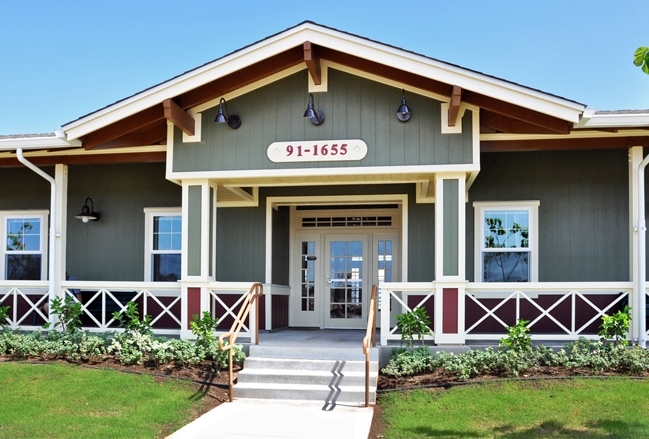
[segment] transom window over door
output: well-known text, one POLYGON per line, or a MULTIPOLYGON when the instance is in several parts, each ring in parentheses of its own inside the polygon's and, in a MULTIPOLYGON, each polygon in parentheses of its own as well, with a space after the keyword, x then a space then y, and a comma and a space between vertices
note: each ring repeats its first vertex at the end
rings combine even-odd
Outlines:
POLYGON ((475 267, 476 265, 475 280, 482 282, 529 282, 538 280, 538 201, 527 201, 523 202, 475 202, 476 252, 475 267))
POLYGON ((164 210, 149 208, 145 210, 147 226, 147 242, 145 268, 145 279, 153 281, 173 282, 181 278, 182 229, 182 218, 180 210, 176 211, 168 209, 164 210))
POLYGON ((3 232, 5 240, 3 263, 4 267, 4 280, 40 280, 44 278, 45 266, 43 258, 45 245, 43 227, 47 227, 46 214, 27 212, 23 214, 4 214, 0 212, 0 216, 3 220, 3 232))

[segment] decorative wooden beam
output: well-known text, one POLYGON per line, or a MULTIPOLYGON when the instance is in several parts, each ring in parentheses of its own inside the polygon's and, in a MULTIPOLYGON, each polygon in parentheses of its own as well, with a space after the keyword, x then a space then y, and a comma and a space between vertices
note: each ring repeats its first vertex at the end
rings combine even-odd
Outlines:
POLYGON ((481 152, 513 152, 536 151, 565 150, 626 149, 635 146, 649 147, 649 136, 644 137, 639 136, 635 137, 617 137, 595 138, 576 138, 554 139, 517 140, 497 141, 480 141, 480 147, 481 152))
POLYGON ((321 85, 321 74, 320 59, 317 54, 316 46, 308 41, 303 44, 304 52, 304 61, 306 64, 309 73, 315 85, 321 85))
MULTIPOLYGON (((494 131, 488 131, 491 132, 497 132, 521 134, 556 134, 551 130, 541 127, 500 114, 489 111, 490 110, 480 109, 480 124, 482 128, 489 128, 494 131)), ((487 130, 483 130, 483 132, 487 132, 487 130)))
POLYGON ((195 120, 171 99, 166 99, 163 103, 164 113, 164 117, 189 136, 193 136, 195 133, 195 120))
POLYGON ((460 107, 462 95, 462 91, 461 87, 453 85, 453 88, 449 104, 448 115, 448 126, 453 127, 456 125, 460 107))

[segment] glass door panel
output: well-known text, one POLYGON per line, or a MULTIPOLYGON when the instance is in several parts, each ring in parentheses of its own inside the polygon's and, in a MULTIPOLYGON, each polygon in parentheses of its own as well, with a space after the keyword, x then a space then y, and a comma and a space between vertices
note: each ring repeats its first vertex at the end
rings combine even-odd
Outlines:
POLYGON ((297 289, 291 293, 290 316, 289 324, 293 326, 312 327, 321 327, 323 311, 322 306, 322 288, 320 284, 322 278, 320 273, 322 261, 320 239, 319 235, 304 235, 298 237, 294 245, 294 252, 292 262, 294 268, 293 281, 297 289))
POLYGON ((325 321, 327 327, 364 327, 367 290, 367 281, 366 277, 367 267, 367 235, 328 235, 326 239, 327 260, 329 264, 327 277, 328 291, 328 307, 325 311, 325 321))

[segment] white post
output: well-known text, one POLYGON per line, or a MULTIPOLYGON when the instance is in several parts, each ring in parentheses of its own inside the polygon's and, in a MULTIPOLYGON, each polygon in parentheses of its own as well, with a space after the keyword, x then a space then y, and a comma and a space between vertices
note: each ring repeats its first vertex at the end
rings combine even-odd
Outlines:
POLYGON ((645 169, 649 161, 649 154, 642 161, 638 168, 638 184, 639 188, 638 193, 638 214, 639 219, 637 228, 639 237, 638 242, 638 309, 636 315, 638 318, 638 343, 642 348, 646 347, 646 257, 646 223, 645 200, 645 169))

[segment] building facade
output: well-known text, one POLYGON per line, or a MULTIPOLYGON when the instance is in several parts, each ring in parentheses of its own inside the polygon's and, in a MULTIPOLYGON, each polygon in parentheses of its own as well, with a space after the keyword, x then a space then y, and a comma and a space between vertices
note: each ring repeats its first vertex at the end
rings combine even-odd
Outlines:
POLYGON ((50 298, 82 291, 85 328, 102 331, 116 326, 110 315, 132 299, 153 318, 156 332, 190 338, 190 316, 209 310, 227 327, 251 283, 263 282, 266 290, 260 311, 261 327, 364 328, 367 324, 369 295, 372 285, 379 285, 381 342, 396 338, 395 315, 421 305, 429 311, 436 344, 461 344, 473 339, 495 339, 519 319, 529 320, 533 338, 559 340, 596 335, 602 316, 631 304, 634 314, 631 338, 643 344, 646 337, 644 267, 644 149, 649 142, 649 111, 598 112, 576 102, 310 22, 305 22, 64 125, 53 135, 0 137, 0 224, 7 243, 1 263, 0 304, 10 306, 10 326, 29 329, 53 318, 39 307, 50 298))

